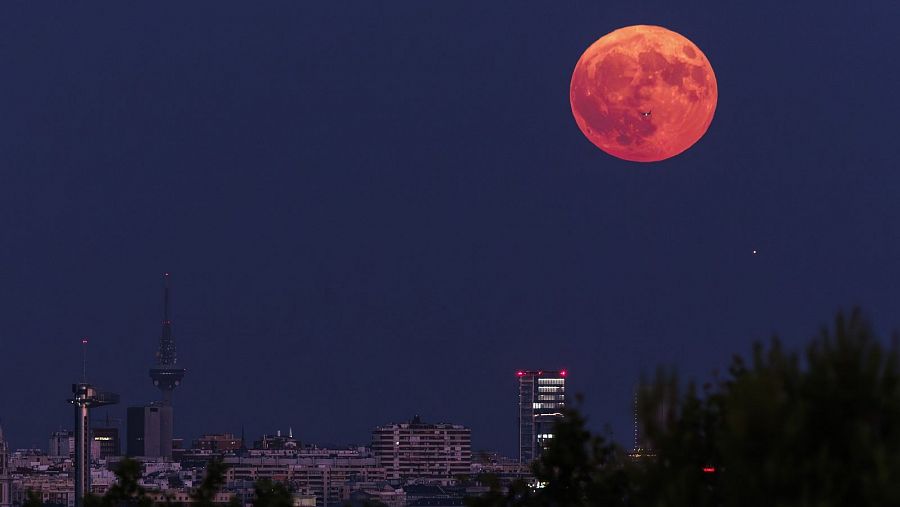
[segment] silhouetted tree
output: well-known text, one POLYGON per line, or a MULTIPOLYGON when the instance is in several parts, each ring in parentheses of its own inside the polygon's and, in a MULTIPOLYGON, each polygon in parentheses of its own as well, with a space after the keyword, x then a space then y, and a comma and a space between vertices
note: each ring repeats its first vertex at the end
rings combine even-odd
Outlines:
POLYGON ((224 484, 226 479, 225 474, 227 467, 222 460, 211 460, 207 465, 204 477, 200 485, 191 494, 192 501, 196 507, 212 507, 216 496, 224 484))
MULTIPOLYGON (((91 494, 86 495, 84 499, 84 507, 116 507, 127 506, 148 507, 152 505, 153 501, 147 494, 146 490, 139 484, 142 473, 142 466, 140 462, 127 457, 119 462, 115 470, 117 481, 102 497, 91 494)), ((226 466, 220 459, 208 463, 204 478, 199 487, 192 492, 190 496, 197 507, 212 507, 216 496, 224 484, 226 466)), ((182 505, 169 499, 164 502, 167 506, 173 507, 182 505)), ((231 506, 235 507, 236 498, 232 498, 231 506)))
POLYGON ((505 491, 501 490, 498 478, 489 475, 480 477, 481 482, 490 487, 490 491, 482 497, 466 499, 469 507, 491 507, 498 506, 521 507, 539 506, 562 507, 581 507, 630 505, 629 473, 631 466, 624 452, 615 444, 587 430, 585 419, 577 409, 565 409, 563 419, 556 425, 554 437, 536 462, 531 466, 534 477, 540 487, 532 488, 525 481, 517 480, 505 491))
POLYGON ((519 480, 505 491, 486 477, 492 491, 482 497, 466 501, 473 507, 587 506, 747 507, 819 507, 900 505, 900 356, 895 340, 889 347, 882 344, 857 309, 848 316, 839 312, 831 330, 823 329, 802 354, 786 351, 777 337, 767 345, 756 344, 749 362, 736 356, 726 377, 699 388, 690 382, 683 388, 674 373, 663 371, 639 395, 639 413, 650 448, 650 454, 632 463, 616 446, 590 434, 577 410, 568 410, 556 429, 556 435, 534 466, 534 476, 542 487, 532 489, 519 480))
POLYGON ((26 498, 21 507, 43 507, 43 501, 40 493, 36 492, 32 490, 28 490, 26 494, 26 498))
POLYGON ((149 507, 153 503, 151 498, 147 496, 146 491, 139 483, 142 473, 142 467, 139 461, 129 458, 125 458, 119 462, 114 471, 118 481, 111 486, 105 495, 101 497, 96 495, 90 494, 85 495, 84 502, 85 507, 106 507, 129 506, 149 507))
POLYGON ((675 396, 674 409, 663 422, 650 417, 653 403, 678 389, 672 378, 658 379, 643 407, 649 438, 653 441, 658 460, 647 468, 647 490, 654 493, 647 499, 668 505, 783 506, 861 506, 900 505, 900 361, 896 341, 885 347, 857 308, 848 315, 839 312, 831 330, 824 328, 802 354, 785 351, 779 339, 773 338, 768 346, 756 344, 750 362, 736 356, 726 378, 707 388, 701 396, 691 385, 684 394, 675 396), (716 471, 704 474, 702 468, 716 471))
POLYGON ((282 482, 274 482, 268 479, 261 479, 254 484, 255 496, 252 503, 253 507, 292 507, 293 503, 293 497, 289 489, 282 482))

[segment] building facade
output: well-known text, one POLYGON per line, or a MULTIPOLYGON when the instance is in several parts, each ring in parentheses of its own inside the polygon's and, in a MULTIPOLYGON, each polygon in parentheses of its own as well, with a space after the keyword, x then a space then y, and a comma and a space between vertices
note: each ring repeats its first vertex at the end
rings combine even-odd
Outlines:
POLYGON ((106 459, 120 455, 120 438, 118 428, 114 427, 96 427, 92 429, 92 446, 96 446, 96 450, 92 451, 94 456, 99 459, 106 459))
POLYGON ((293 437, 292 429, 289 428, 287 435, 282 435, 282 431, 278 430, 275 435, 269 435, 265 434, 258 440, 254 441, 253 445, 253 449, 262 450, 289 450, 298 449, 302 446, 299 440, 293 437))
POLYGON ((192 444, 192 449, 195 450, 209 451, 217 453, 239 451, 242 447, 242 440, 233 434, 227 433, 221 434, 210 434, 204 435, 194 440, 192 444))
POLYGON ((372 450, 381 465, 385 467, 388 475, 388 480, 401 481, 408 479, 422 479, 443 484, 451 484, 458 475, 468 475, 471 464, 471 430, 464 426, 452 424, 433 424, 423 423, 418 416, 407 423, 393 424, 377 427, 373 432, 372 450))
POLYGON ((527 464, 536 459, 554 434, 554 424, 563 417, 562 412, 565 406, 565 386, 568 373, 564 370, 521 370, 517 372, 519 392, 518 422, 519 448, 519 462, 527 464))
POLYGON ((127 412, 127 424, 126 455, 131 456, 156 457, 171 457, 172 451, 171 430, 166 431, 166 425, 172 422, 172 405, 163 403, 155 403, 144 407, 128 407, 127 412), (165 435, 169 435, 169 442, 165 443, 165 435))
POLYGON ((289 485, 296 495, 309 495, 315 498, 315 504, 319 507, 343 506, 350 498, 354 483, 386 481, 386 469, 379 465, 376 458, 360 453, 351 456, 343 455, 339 457, 328 452, 315 455, 298 455, 294 457, 269 457, 265 456, 249 457, 229 456, 224 459, 226 466, 226 486, 232 490, 238 490, 244 487, 251 491, 255 482, 261 479, 282 482, 289 485))
POLYGON ((74 455, 74 437, 73 432, 65 430, 59 430, 51 434, 48 445, 48 456, 67 456, 74 455))
POLYGON ((12 498, 13 504, 19 506, 23 505, 27 502, 29 492, 34 492, 39 496, 43 505, 50 505, 70 507, 76 507, 76 496, 73 478, 64 476, 35 475, 33 476, 25 476, 17 479, 12 498))
MULTIPOLYGON (((74 432, 67 430, 59 430, 51 434, 48 444, 48 456, 55 457, 67 457, 74 458, 75 454, 75 437, 74 432)), ((90 444, 91 456, 95 458, 101 457, 101 442, 94 438, 90 444)), ((92 432, 96 434, 96 430, 92 429, 92 432)))

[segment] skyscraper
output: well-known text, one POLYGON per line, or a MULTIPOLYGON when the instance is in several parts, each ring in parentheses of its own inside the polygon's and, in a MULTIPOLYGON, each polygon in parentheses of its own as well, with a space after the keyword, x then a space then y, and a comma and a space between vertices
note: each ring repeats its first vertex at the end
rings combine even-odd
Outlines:
POLYGON ((174 415, 172 405, 172 396, 175 388, 179 386, 186 372, 184 368, 177 366, 177 356, 174 336, 172 334, 172 321, 170 317, 170 300, 169 273, 164 273, 163 314, 162 328, 155 366, 148 371, 153 383, 161 392, 163 400, 144 407, 133 407, 128 409, 127 450, 129 455, 135 455, 161 457, 171 457, 174 426, 174 415), (139 448, 141 453, 134 454, 139 448), (141 442, 139 447, 136 442, 141 442))
POLYGON ((565 406, 565 383, 567 376, 567 370, 519 370, 517 374, 519 385, 519 406, 518 415, 519 437, 519 462, 528 464, 538 457, 549 439, 554 437, 553 425, 563 417, 562 411, 565 406))

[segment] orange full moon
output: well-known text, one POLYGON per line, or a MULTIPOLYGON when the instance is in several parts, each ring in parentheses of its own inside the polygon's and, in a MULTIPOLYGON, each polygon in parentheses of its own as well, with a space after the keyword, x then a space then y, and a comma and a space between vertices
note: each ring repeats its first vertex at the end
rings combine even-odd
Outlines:
POLYGON ((709 61, 696 45, 682 35, 658 26, 636 25, 616 30, 600 38, 585 51, 577 63, 571 79, 570 102, 573 114, 580 129, 591 142, 607 153, 628 161, 650 162, 664 160, 685 151, 703 136, 711 123, 717 103, 717 82, 709 61))

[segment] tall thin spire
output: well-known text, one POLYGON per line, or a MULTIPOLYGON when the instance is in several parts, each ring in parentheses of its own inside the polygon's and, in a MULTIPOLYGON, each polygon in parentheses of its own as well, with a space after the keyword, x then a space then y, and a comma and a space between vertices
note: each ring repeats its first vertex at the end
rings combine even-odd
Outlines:
POLYGON ((174 367, 177 362, 177 355, 174 338, 172 335, 172 322, 170 316, 170 297, 169 274, 167 271, 164 275, 163 313, 164 317, 162 323, 162 329, 157 357, 157 365, 164 367, 174 367))
POLYGON ((87 383, 86 372, 86 360, 87 352, 88 338, 84 336, 81 340, 82 350, 82 383, 87 383))
POLYGON ((169 319, 169 274, 167 271, 164 275, 164 322, 167 322, 169 319))

